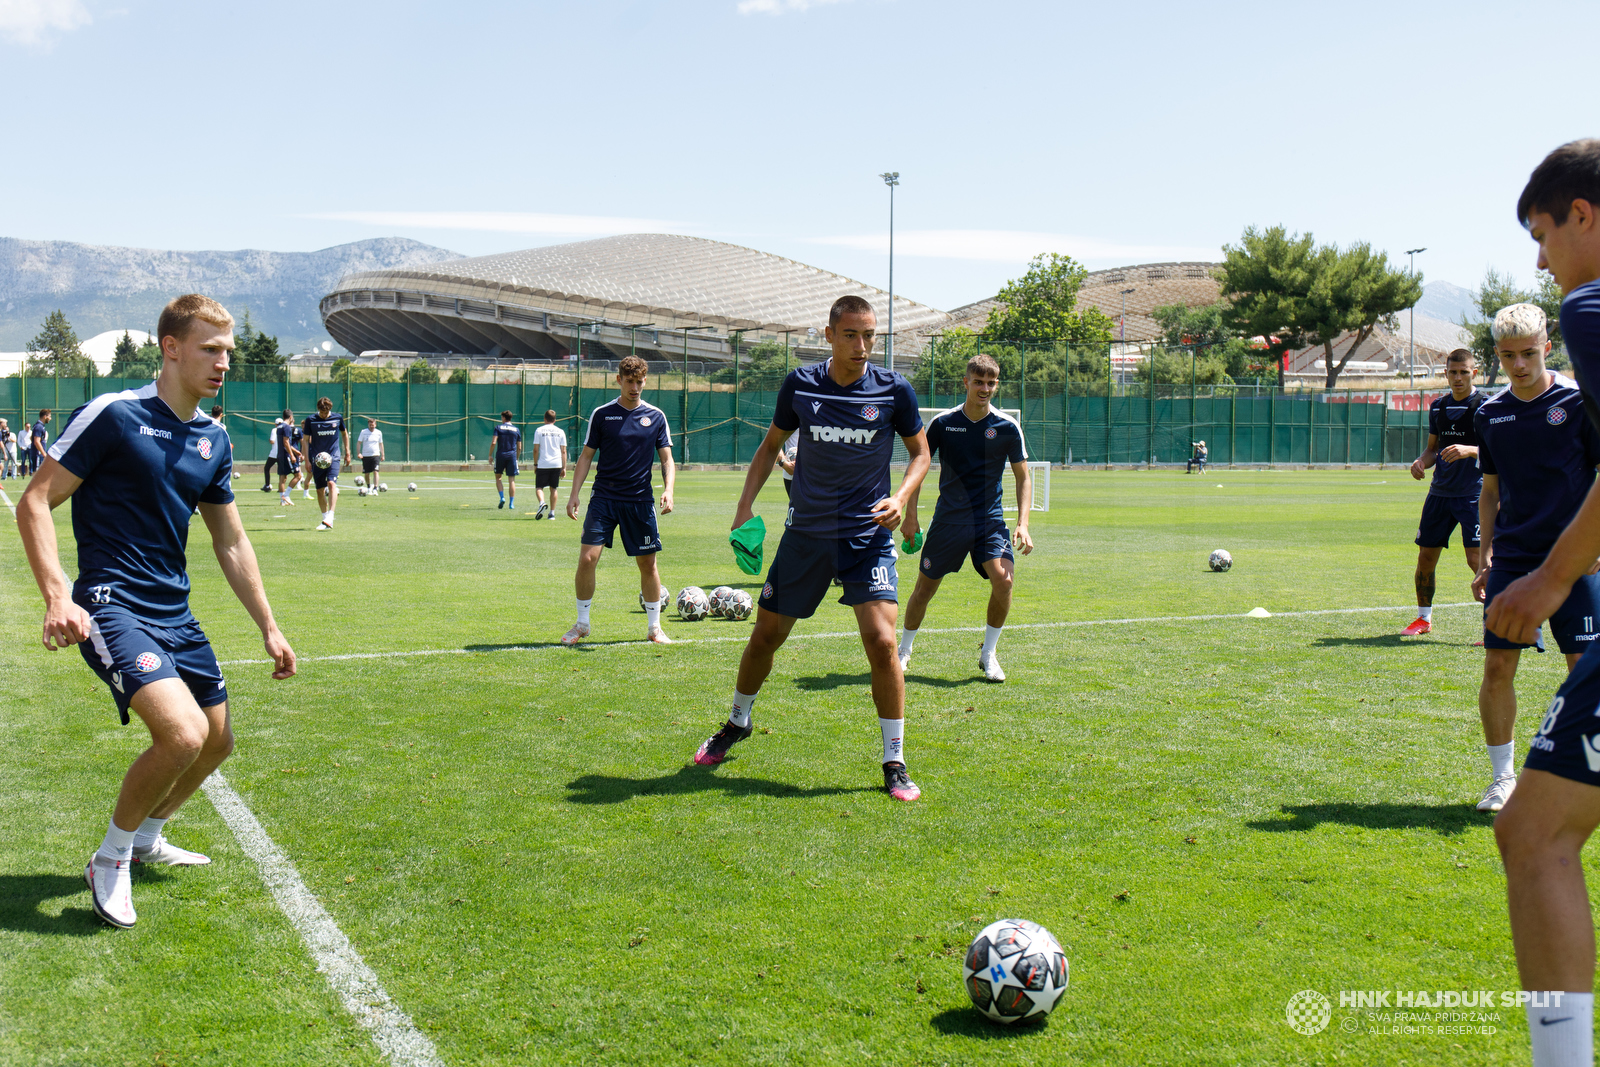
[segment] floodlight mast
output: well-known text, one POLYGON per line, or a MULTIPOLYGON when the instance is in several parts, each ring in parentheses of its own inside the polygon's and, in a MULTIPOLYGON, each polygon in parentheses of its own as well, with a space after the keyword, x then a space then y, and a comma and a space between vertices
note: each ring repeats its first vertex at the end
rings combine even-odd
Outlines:
MULTIPOLYGON (((1408 383, 1414 387, 1415 358, 1415 307, 1414 302, 1409 310, 1410 326, 1410 340, 1408 362, 1408 383)), ((1414 256, 1427 250, 1424 246, 1415 249, 1407 250, 1406 254, 1410 257, 1410 265, 1407 272, 1414 278, 1414 256)))
POLYGON ((894 313, 893 302, 894 298, 893 275, 894 222, 894 189, 899 183, 899 172, 886 172, 879 175, 889 188, 890 200, 889 225, 889 253, 888 292, 889 296, 888 327, 885 344, 885 368, 893 370, 894 313))

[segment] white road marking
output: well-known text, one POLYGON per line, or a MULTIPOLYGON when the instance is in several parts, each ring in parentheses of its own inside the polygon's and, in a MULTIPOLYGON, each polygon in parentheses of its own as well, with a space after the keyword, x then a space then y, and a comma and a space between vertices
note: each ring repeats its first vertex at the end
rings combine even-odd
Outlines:
POLYGON ((276 902, 303 939, 314 961, 349 1013, 366 1029, 381 1052, 397 1067, 444 1067, 431 1040, 417 1029, 410 1017, 390 999, 377 977, 303 881, 290 860, 271 839, 252 812, 219 771, 211 773, 202 788, 247 855, 257 865, 276 902))
MULTIPOLYGON (((548 644, 515 644, 491 648, 451 648, 338 654, 323 656, 298 656, 296 662, 331 662, 414 657, 482 654, 493 652, 542 652, 566 648, 552 641, 548 644)), ((1006 630, 1058 628, 1076 628, 1125 624, 1251 619, 1248 613, 1139 617, 1007 625, 1006 630)), ((1330 615, 1414 611, 1415 605, 1315 610, 1273 613, 1275 619, 1330 615)), ((859 631, 840 631, 790 635, 788 641, 840 638, 859 638, 859 631)), ((742 643, 748 640, 748 634, 734 636, 699 638, 673 638, 675 644, 704 643, 742 643)), ((918 634, 941 633, 985 632, 984 626, 921 628, 918 634)), ((642 639, 634 641, 617 641, 588 645, 593 649, 627 648, 652 644, 642 639)), ((271 663, 265 659, 220 661, 220 666, 239 666, 271 663)), ((1476 602, 1434 605, 1435 609, 1482 607, 1476 602)))

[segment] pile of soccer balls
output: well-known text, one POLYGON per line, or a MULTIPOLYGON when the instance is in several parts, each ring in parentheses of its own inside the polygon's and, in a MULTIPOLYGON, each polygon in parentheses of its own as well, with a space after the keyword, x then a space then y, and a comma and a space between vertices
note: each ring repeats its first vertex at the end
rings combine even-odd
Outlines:
POLYGON ((691 586, 682 590, 678 595, 676 603, 679 616, 685 621, 699 621, 709 616, 736 621, 747 620, 753 612, 754 602, 747 592, 720 585, 708 595, 701 587, 691 586))
POLYGON ((376 483, 369 486, 362 476, 358 476, 354 479, 354 483, 358 489, 359 495, 364 496, 375 495, 379 493, 388 491, 388 487, 386 483, 376 483))

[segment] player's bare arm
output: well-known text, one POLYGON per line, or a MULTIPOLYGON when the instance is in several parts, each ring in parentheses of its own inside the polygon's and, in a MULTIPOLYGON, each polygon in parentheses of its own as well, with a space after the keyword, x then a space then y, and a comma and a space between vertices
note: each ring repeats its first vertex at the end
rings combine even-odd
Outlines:
POLYGON ((905 541, 911 542, 921 530, 919 514, 920 483, 906 499, 900 527, 901 535, 905 541))
POLYGON ((1410 468, 1410 473, 1415 480, 1422 480, 1425 476, 1425 471, 1433 466, 1439 456, 1437 435, 1430 433, 1426 449, 1413 463, 1410 468))
POLYGON ((575 468, 573 480, 566 511, 569 518, 575 521, 579 519, 580 492, 592 466, 595 449, 585 446, 581 451, 575 468))
POLYGON ((931 466, 931 456, 924 427, 913 436, 902 437, 908 453, 908 463, 899 488, 894 494, 879 501, 871 510, 877 524, 891 531, 899 527, 906 512, 931 466))
POLYGON ((785 443, 793 431, 785 431, 772 424, 752 459, 730 529, 737 529, 752 518, 754 502, 768 479, 785 443))
POLYGON ((662 447, 657 450, 658 458, 662 468, 664 487, 660 502, 660 509, 662 514, 672 513, 673 509, 673 502, 675 482, 675 468, 670 447, 662 447))
POLYGON ((1449 445, 1439 453, 1439 458, 1447 462, 1455 462, 1466 459, 1476 459, 1479 453, 1478 446, 1462 445, 1449 445))
POLYGON ((278 627, 266 596, 255 552, 240 520, 235 503, 213 504, 202 502, 199 506, 202 518, 211 534, 214 552, 230 587, 262 633, 265 650, 273 661, 273 678, 281 681, 296 674, 296 655, 278 627))
POLYGON ((1033 494, 1031 470, 1024 460, 1012 464, 1012 470, 1015 478, 1019 513, 1016 529, 1013 536, 1014 542, 1024 555, 1030 554, 1034 546, 1029 529, 1033 494))
POLYGON ((47 455, 17 504, 17 524, 33 574, 45 603, 42 643, 49 652, 88 640, 91 623, 89 613, 71 599, 71 584, 60 563, 58 538, 52 512, 78 489, 82 481, 54 459, 47 455))

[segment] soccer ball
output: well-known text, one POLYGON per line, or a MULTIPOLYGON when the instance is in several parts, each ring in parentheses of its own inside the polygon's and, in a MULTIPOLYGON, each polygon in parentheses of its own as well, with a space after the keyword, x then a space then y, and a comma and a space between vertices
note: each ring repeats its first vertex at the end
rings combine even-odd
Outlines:
POLYGON ((314 464, 320 469, 328 469, 332 463, 332 458, 330 454, 324 451, 316 454, 313 459, 314 464))
POLYGON ((362 476, 356 476, 353 483, 359 488, 364 487, 366 482, 362 476))
POLYGON ((378 492, 386 492, 390 490, 386 483, 380 483, 378 487, 378 492))
POLYGON ((731 588, 726 586, 716 586, 709 595, 709 608, 712 615, 718 617, 725 617, 729 599, 735 591, 731 588))
POLYGON ((1234 562, 1230 553, 1222 549, 1217 549, 1210 554, 1208 565, 1213 572, 1224 572, 1229 570, 1234 562))
POLYGON ((704 590, 699 587, 689 586, 680 591, 677 598, 676 607, 680 618, 686 621, 701 621, 710 611, 710 606, 704 590))
POLYGON ((241 476, 240 472, 236 471, 232 471, 232 478, 236 480, 240 478, 241 476))
POLYGON ((418 489, 417 483, 413 482, 409 482, 407 487, 408 493, 416 493, 418 489))
MULTIPOLYGON (((659 608, 666 611, 673 601, 671 592, 666 586, 662 585, 660 588, 659 608)), ((639 604, 642 611, 646 608, 646 600, 641 592, 638 596, 639 604)))
POLYGON ((974 1006, 990 1020, 1007 1024, 1028 1018, 1041 1018, 1051 1012, 1068 986, 1068 962, 1059 943, 1044 927, 1026 920, 1002 919, 984 928, 969 946, 963 965, 964 984, 974 1006))
POLYGON ((734 590, 727 600, 724 612, 724 617, 737 621, 742 621, 749 618, 754 608, 754 602, 750 594, 742 590, 734 590))

